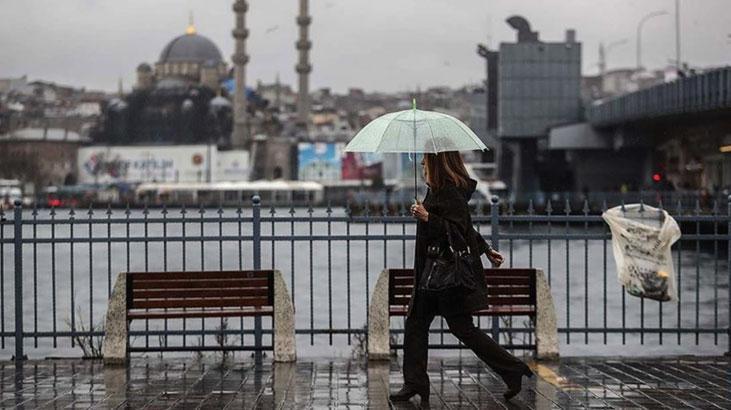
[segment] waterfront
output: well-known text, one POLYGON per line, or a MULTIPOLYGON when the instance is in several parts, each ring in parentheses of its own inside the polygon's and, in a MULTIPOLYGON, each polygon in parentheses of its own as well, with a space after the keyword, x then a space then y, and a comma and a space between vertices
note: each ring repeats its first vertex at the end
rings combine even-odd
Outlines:
MULTIPOLYGON (((73 329, 82 333, 89 331, 89 323, 102 324, 111 281, 119 271, 252 269, 254 265, 252 210, 206 209, 201 223, 199 210, 187 209, 183 225, 179 209, 170 209, 164 216, 161 210, 150 210, 146 218, 141 210, 88 213, 76 210, 74 224, 48 224, 51 216, 47 210, 38 211, 36 224, 23 225, 23 237, 31 242, 23 246, 24 331, 33 335, 25 339, 26 354, 33 359, 51 356, 79 356, 81 352, 63 332, 73 329), (88 218, 93 219, 90 236, 88 218)), ((617 282, 610 243, 604 227, 593 224, 585 229, 582 223, 554 225, 551 230, 556 239, 527 239, 526 233, 501 222, 501 238, 519 238, 499 241, 506 258, 506 266, 543 268, 550 278, 560 332, 561 355, 662 355, 687 353, 690 349, 697 354, 720 354, 728 351, 725 330, 728 326, 728 266, 722 250, 726 242, 688 239, 674 251, 680 301, 661 303, 624 296, 617 282)), ((295 300, 298 353, 301 357, 329 356, 346 357, 357 351, 366 319, 367 300, 383 267, 408 267, 412 262, 414 225, 391 220, 388 224, 375 219, 368 223, 349 222, 343 209, 335 209, 329 219, 325 209, 314 209, 311 216, 306 209, 261 209, 261 225, 261 268, 281 269, 295 300)), ((2 246, 2 351, 7 359, 13 354, 13 245, 6 240, 2 246)), ((187 329, 186 344, 216 344, 216 330, 222 323, 216 320, 167 321, 168 329, 187 329), (206 336, 200 330, 204 323, 206 336)), ((161 337, 164 323, 134 323, 132 330, 153 331, 133 338, 132 345, 181 344, 182 336, 161 337)), ((253 319, 228 320, 229 343, 253 344, 253 319)), ((65 222, 70 211, 59 209, 52 218, 65 222)), ((433 334, 432 341, 455 341, 448 335, 433 334)), ((12 224, 3 225, 3 239, 11 237, 12 224)), ((532 232, 546 234, 547 227, 536 223, 532 232)), ((392 319, 392 328, 403 329, 403 320, 392 319)), ((524 327, 522 318, 512 322, 512 328, 524 327)), ((489 225, 483 225, 481 231, 489 237, 489 225)), ((447 327, 435 320, 435 331, 447 327)), ((491 324, 483 318, 480 324, 487 329, 491 324)), ((24 220, 32 220, 34 215, 26 211, 24 220)), ((264 319, 264 330, 271 325, 264 319)))

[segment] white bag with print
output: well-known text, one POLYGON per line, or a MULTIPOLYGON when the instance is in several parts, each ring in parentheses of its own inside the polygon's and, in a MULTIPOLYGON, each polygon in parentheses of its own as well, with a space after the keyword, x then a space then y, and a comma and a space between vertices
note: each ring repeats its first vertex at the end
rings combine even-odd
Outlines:
POLYGON ((614 207, 604 212, 602 216, 611 229, 613 251, 618 273, 618 278, 629 294, 663 301, 676 300, 676 285, 671 253, 671 247, 681 236, 680 228, 675 220, 664 210, 638 204, 630 204, 623 207, 614 207))

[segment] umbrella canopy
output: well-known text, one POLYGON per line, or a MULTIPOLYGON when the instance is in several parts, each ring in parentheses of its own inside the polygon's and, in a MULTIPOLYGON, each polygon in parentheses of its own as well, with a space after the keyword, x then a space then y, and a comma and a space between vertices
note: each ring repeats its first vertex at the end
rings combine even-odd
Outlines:
MULTIPOLYGON (((471 129, 459 120, 449 115, 437 112, 417 110, 414 99, 412 109, 382 115, 369 123, 351 140, 345 148, 345 152, 415 153, 436 153, 446 151, 456 151, 487 150, 486 146, 471 129)), ((417 175, 416 162, 414 159, 414 189, 417 193, 417 175)))
POLYGON ((459 120, 449 115, 437 112, 413 109, 385 114, 375 119, 365 126, 345 147, 345 152, 416 153, 436 153, 446 151, 457 151, 486 150, 487 148, 479 138, 469 127, 459 120))

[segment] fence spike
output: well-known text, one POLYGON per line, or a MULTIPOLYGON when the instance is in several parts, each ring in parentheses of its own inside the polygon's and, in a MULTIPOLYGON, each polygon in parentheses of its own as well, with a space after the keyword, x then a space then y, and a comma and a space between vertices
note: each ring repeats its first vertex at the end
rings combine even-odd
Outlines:
MULTIPOLYGON (((107 206, 106 213, 108 216, 112 214, 111 201, 108 201, 107 206)), ((163 208, 164 210, 164 205, 163 208)))
POLYGON ((514 201, 512 198, 508 203, 508 214, 512 216, 515 212, 514 201))
POLYGON ((130 205, 128 200, 126 203, 125 213, 128 217, 129 216, 131 212, 130 209, 130 205))
POLYGON ((696 197, 694 209, 694 211, 696 215, 700 214, 701 210, 700 203, 700 201, 698 197, 696 197))
POLYGON ((369 217, 370 215, 370 203, 369 199, 366 199, 365 202, 364 216, 369 217))
POLYGON ((528 200, 530 201, 529 202, 527 210, 528 215, 533 215, 535 211, 533 200, 532 198, 528 200))
POLYGON ((604 212, 608 209, 607 201, 605 197, 602 201, 601 209, 603 213, 604 212))
POLYGON ((147 216, 149 214, 148 203, 146 199, 143 205, 143 212, 142 210, 143 215, 147 216))
MULTIPOLYGON (((34 201, 31 215, 35 217, 39 214, 38 213, 37 204, 34 201)), ((1 213, 0 215, 2 215, 1 213)))
POLYGON ((572 211, 569 199, 567 197, 565 200, 565 204, 564 211, 566 215, 569 215, 572 211))
POLYGON ((677 200, 676 209, 677 216, 682 215, 683 211, 681 198, 677 200))
POLYGON ((584 214, 584 215, 588 215, 590 211, 590 209, 588 199, 584 199, 583 207, 582 210, 584 214))
POLYGON ((185 204, 182 204, 180 212, 183 215, 185 215, 187 212, 185 204))
POLYGON ((224 211, 221 205, 220 204, 217 210, 217 214, 218 214, 220 218, 221 216, 224 212, 224 211))
POLYGON ((545 212, 549 215, 553 212, 552 203, 551 199, 550 198, 547 202, 545 209, 545 212))
POLYGON ((74 206, 72 204, 72 207, 70 209, 69 214, 71 218, 72 219, 73 219, 76 213, 75 210, 74 206))
POLYGON ((206 212, 204 208, 202 202, 200 205, 199 203, 199 208, 198 212, 201 216, 202 215, 206 212))
POLYGON ((313 212, 314 212, 312 205, 312 203, 311 199, 308 199, 308 209, 307 211, 309 214, 311 218, 313 212))
POLYGON ((333 211, 331 207, 331 200, 329 199, 328 198, 327 203, 326 212, 329 218, 333 211))
POLYGON ((273 203, 273 201, 270 207, 269 214, 273 217, 276 213, 276 209, 273 203))
POLYGON ((719 208, 718 205, 718 200, 714 198, 713 202, 712 203, 712 207, 711 211, 713 215, 717 215, 718 213, 719 208))
POLYGON ((93 214, 94 213, 92 204, 89 204, 89 207, 87 211, 87 215, 89 215, 91 217, 93 214))

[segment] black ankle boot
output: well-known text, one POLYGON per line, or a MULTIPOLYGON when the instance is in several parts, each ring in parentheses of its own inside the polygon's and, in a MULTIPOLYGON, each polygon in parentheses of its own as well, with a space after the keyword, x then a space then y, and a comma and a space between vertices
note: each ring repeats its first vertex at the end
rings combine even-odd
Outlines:
POLYGON ((522 388, 522 376, 533 377, 533 372, 526 366, 521 372, 508 375, 505 377, 503 379, 507 385, 508 389, 504 394, 505 401, 508 401, 518 394, 522 388))
POLYGON ((420 397, 422 404, 427 404, 429 401, 429 394, 428 389, 422 390, 407 386, 403 386, 400 390, 396 392, 389 395, 390 400, 393 402, 401 402, 410 400, 414 396, 418 394, 420 397))

